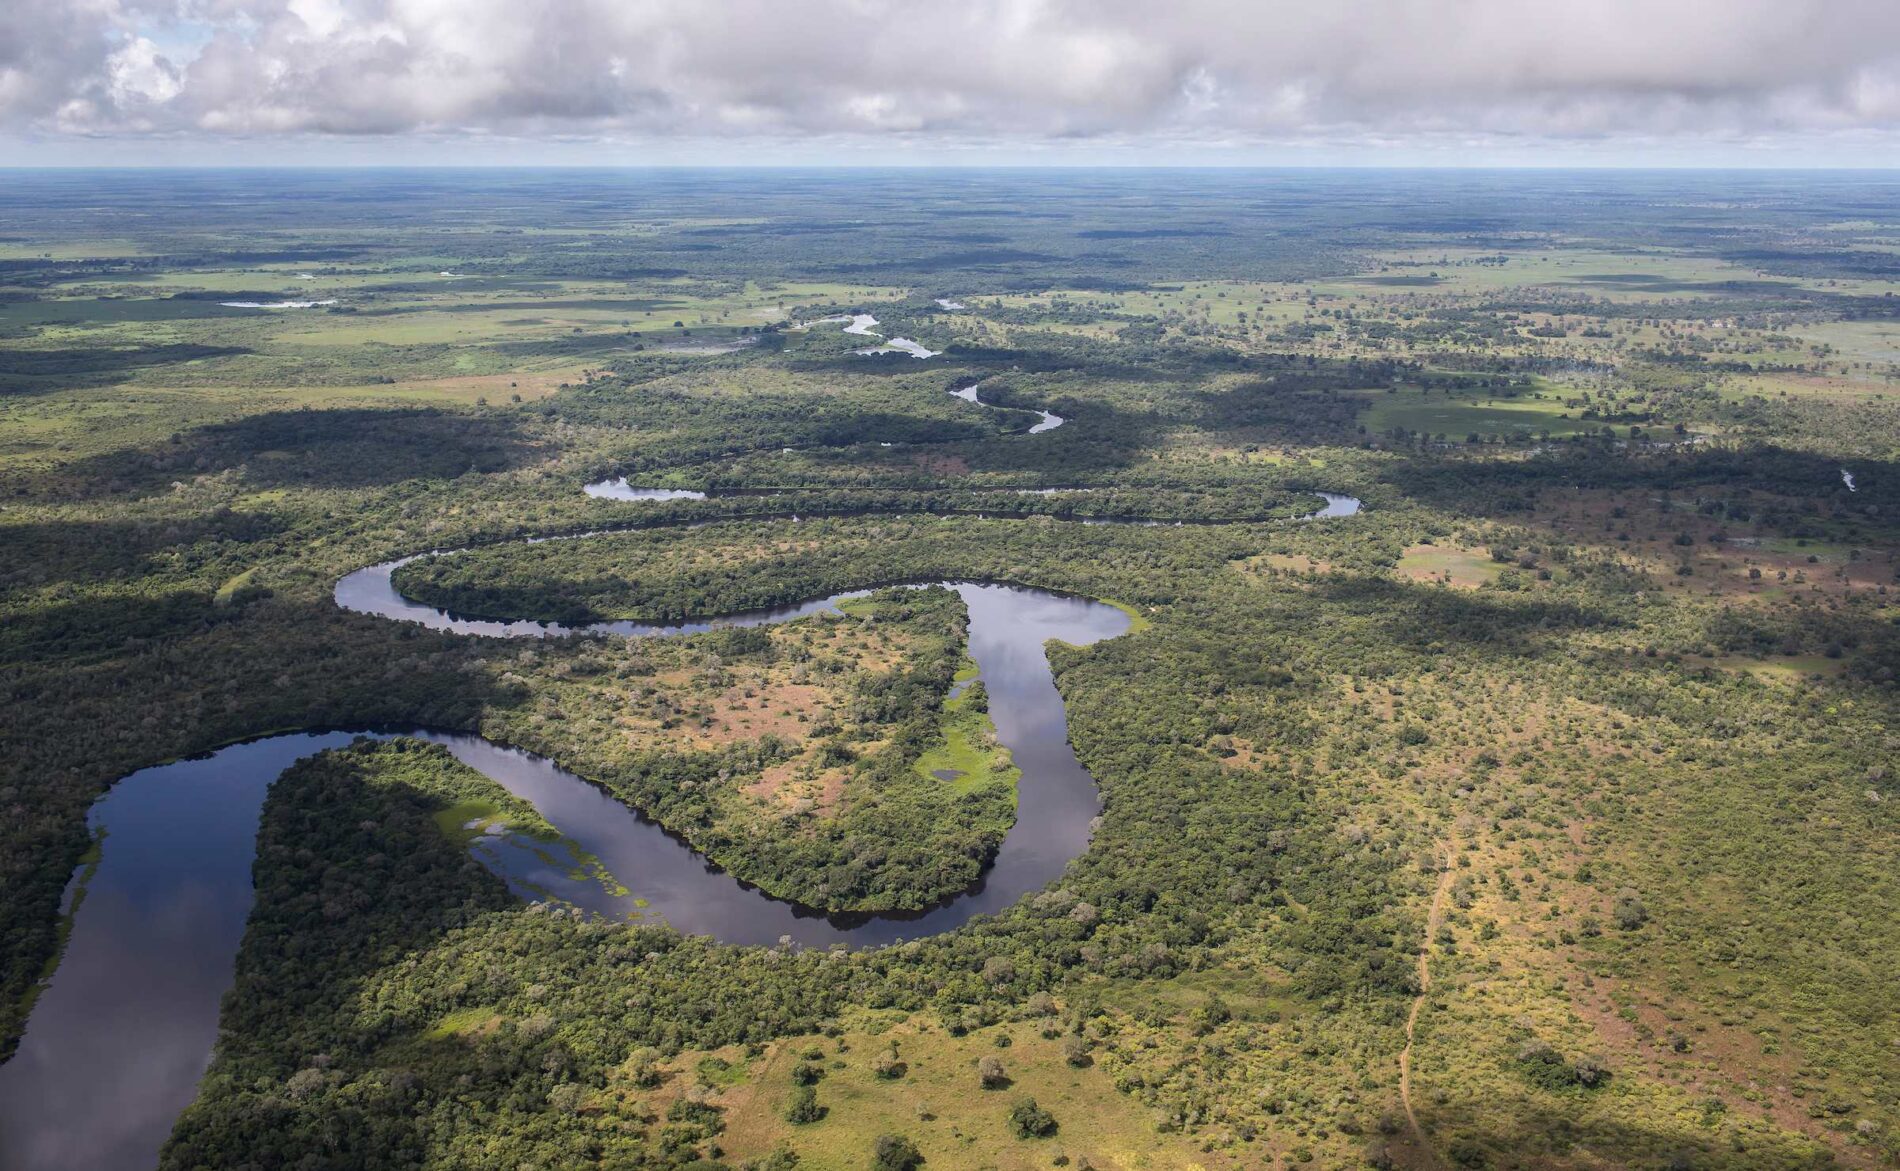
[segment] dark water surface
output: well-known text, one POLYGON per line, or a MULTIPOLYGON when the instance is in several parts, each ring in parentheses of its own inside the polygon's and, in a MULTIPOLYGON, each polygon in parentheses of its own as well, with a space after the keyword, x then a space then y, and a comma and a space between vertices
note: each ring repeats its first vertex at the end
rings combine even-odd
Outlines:
MULTIPOLYGON (((100 864, 88 881, 61 964, 30 1017, 19 1051, 0 1071, 0 1169, 148 1169, 210 1060, 219 1014, 253 897, 250 872, 261 806, 271 782, 297 759, 351 742, 358 732, 284 734, 130 774, 96 804, 90 822, 104 837, 100 864)), ((947 931, 978 914, 993 913, 1053 881, 1087 846, 1098 795, 1068 745, 1065 714, 1042 647, 1050 637, 1081 645, 1122 634, 1131 624, 1124 612, 1098 602, 1011 586, 953 583, 971 612, 970 650, 989 689, 997 732, 1021 768, 1018 819, 979 886, 936 910, 909 917, 830 918, 770 897, 715 869, 691 849, 587 782, 541 757, 471 736, 418 729, 400 733, 434 741, 536 808, 577 847, 597 857, 628 894, 577 877, 557 857, 513 839, 478 841, 474 853, 522 892, 544 891, 610 917, 654 916, 683 931, 741 944, 878 945, 947 931)), ((383 564, 340 581, 336 600, 347 608, 465 633, 522 637, 567 633, 553 624, 464 622, 396 595, 383 564)), ((761 625, 837 608, 838 596, 802 605, 671 626, 611 622, 587 630, 646 636, 691 633, 722 625, 761 625)))
MULTIPOLYGON (((1099 806, 1096 787, 1069 747, 1064 709, 1043 649, 1050 638, 1081 646, 1125 633, 1132 623, 1124 611, 1096 601, 999 583, 949 582, 970 610, 969 649, 987 689, 997 734, 1021 770, 1016 821, 979 884, 942 906, 911 915, 829 916, 773 898, 723 873, 667 832, 548 759, 469 735, 428 730, 293 732, 130 773, 96 803, 89 820, 103 842, 96 871, 74 873, 72 932, 57 970, 32 1011, 18 1053, 0 1069, 0 1171, 148 1170, 211 1059, 221 996, 233 983, 234 961, 253 899, 250 873, 260 812, 270 784, 295 761, 366 735, 430 739, 532 805, 578 850, 593 856, 622 888, 583 875, 547 845, 504 833, 477 839, 472 852, 524 895, 548 895, 609 917, 663 920, 677 929, 730 943, 875 946, 942 933, 1049 885, 1086 849, 1099 806)), ((839 602, 868 590, 706 620, 664 624, 618 621, 570 627, 555 623, 464 619, 401 596, 390 577, 406 558, 358 570, 338 581, 334 600, 345 609, 459 634, 516 638, 577 634, 664 638, 730 626, 760 626, 836 610, 839 602)), ((632 488, 623 481, 592 486, 589 493, 623 499, 669 499, 689 494, 632 488)), ((1326 506, 1304 520, 1353 515, 1359 500, 1321 492, 1326 506)))

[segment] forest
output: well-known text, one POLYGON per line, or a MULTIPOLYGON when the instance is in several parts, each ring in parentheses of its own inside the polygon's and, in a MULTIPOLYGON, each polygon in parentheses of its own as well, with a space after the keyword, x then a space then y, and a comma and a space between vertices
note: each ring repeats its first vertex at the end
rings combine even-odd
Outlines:
POLYGON ((1548 177, 1239 173, 1166 183, 1135 173, 863 177, 515 172, 445 181, 262 173, 245 199, 216 201, 217 176, 39 175, 0 194, 0 1104, 66 1048, 48 1016, 116 866, 110 794, 138 771, 295 730, 378 733, 295 761, 262 794, 244 923, 203 1056, 142 1157, 164 1168, 1258 1168, 1871 1168, 1900 1166, 1900 696, 1900 424, 1894 356, 1900 230, 1886 180, 1840 173, 1793 186, 1737 176, 1548 177), (495 837, 564 859, 558 816, 410 731, 466 732, 565 768, 746 890, 820 924, 894 923, 880 944, 725 943, 648 913, 591 912, 492 864, 495 837), (976 671, 972 609, 949 583, 999 583, 1114 607, 1127 629, 1087 644, 1029 639, 1100 806, 1056 880, 939 931, 920 917, 983 894, 1040 774, 998 739, 997 680, 976 671), (848 594, 796 618, 668 634, 458 632, 453 622, 686 623, 848 594), (391 561, 389 588, 433 625, 344 606, 338 582, 391 561), (899 337, 934 351, 863 354, 899 337))

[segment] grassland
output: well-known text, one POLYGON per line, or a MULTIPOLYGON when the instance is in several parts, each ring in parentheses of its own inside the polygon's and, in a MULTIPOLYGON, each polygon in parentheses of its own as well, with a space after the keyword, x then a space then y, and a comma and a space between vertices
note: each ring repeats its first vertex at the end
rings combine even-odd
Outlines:
POLYGON ((1900 903, 1893 872, 1900 470, 1892 187, 1874 178, 1627 177, 1502 177, 894 175, 403 178, 254 176, 259 203, 221 204, 218 176, 38 178, 0 196, 0 784, 7 1037, 59 947, 61 893, 93 845, 85 812, 110 781, 138 767, 278 728, 404 724, 467 729, 556 758, 767 891, 844 910, 923 905, 979 877, 1019 780, 967 683, 960 610, 948 595, 879 597, 822 619, 659 642, 468 639, 338 612, 330 592, 347 571, 428 548, 483 547, 404 569, 404 590, 496 617, 679 616, 801 599, 880 581, 988 577, 1120 600, 1134 631, 1090 648, 1050 647, 1073 746, 1104 795, 1091 847, 1051 888, 948 934, 862 953, 723 947, 663 927, 529 911, 466 855, 481 824, 533 822, 437 759, 333 759, 281 797, 266 832, 313 831, 267 859, 256 920, 329 968, 247 952, 218 1062, 170 1165, 226 1166, 347 1145, 367 1165, 645 1165, 863 1167, 879 1134, 903 1134, 938 1168, 1500 1167, 1887 1168, 1900 1158, 1900 903), (780 328, 832 312, 868 312, 943 356, 869 361, 838 331, 780 328), (777 492, 659 504, 589 499, 582 484, 623 474, 638 484, 777 492), (403 839, 381 803, 400 788, 454 796, 403 839), (341 881, 375 895, 353 913, 305 915, 315 892, 341 881), (1054 1114, 1052 1137, 1018 1139, 1006 1116, 1021 1096, 1054 1114), (1359 516, 1295 523, 1319 489, 1362 498, 1359 516), (816 1121, 785 1117, 801 1066, 818 1066, 816 1121), (522 535, 639 527, 638 532, 528 546, 522 535), (234 310, 222 300, 337 300, 311 309, 234 310), (1029 407, 1063 414, 1059 430, 1021 434, 1029 407), (1085 526, 1105 516, 1246 523, 1085 526), (1010 1086, 981 1089, 981 1058, 1001 1060, 1010 1086), (986 410, 945 394, 981 377, 986 410), (295 223, 268 200, 302 192, 295 223))
POLYGON ((1397 562, 1397 571, 1415 580, 1464 588, 1475 588, 1496 582, 1504 567, 1492 559, 1486 550, 1428 544, 1422 544, 1407 548, 1397 562))
MULTIPOLYGON (((1150 1122, 1137 1111, 1103 1111, 1099 1105, 1116 1094, 1113 1076, 1093 1060, 1078 1068, 1064 1057, 1062 1037, 1044 1038, 1039 1021, 1005 1024, 956 1036, 929 1023, 864 1013, 854 1027, 829 1035, 785 1038, 750 1060, 737 1048, 715 1054, 731 1064, 729 1073, 711 1082, 729 1121, 720 1142, 739 1160, 763 1157, 784 1145, 798 1150, 802 1165, 839 1169, 863 1164, 880 1134, 899 1132, 913 1138, 929 1163, 939 1166, 990 1166, 1020 1171, 1048 1167, 1057 1159, 1100 1168, 1163 1166, 1187 1169, 1232 1166, 1226 1158, 1210 1158, 1181 1136, 1157 1140, 1150 1122), (812 1059, 826 1071, 817 1093, 825 1115, 813 1123, 795 1125, 785 1118, 794 1068, 812 1059), (1018 1139, 1007 1118, 1012 1104, 1030 1097, 1055 1117, 1059 1129, 1047 1138, 1018 1139), (979 1088, 978 1062, 986 1056, 1002 1061, 1010 1084, 992 1091, 979 1088), (894 1051, 905 1070, 899 1078, 880 1077, 875 1068, 879 1057, 894 1051)), ((670 1075, 656 1093, 619 1092, 614 1110, 661 1114, 694 1084, 708 1081, 693 1070, 701 1055, 688 1051, 669 1064, 670 1075)))
POLYGON ((1518 437, 1526 439, 1568 436, 1596 432, 1603 425, 1599 420, 1580 419, 1553 391, 1505 400, 1469 394, 1433 395, 1429 390, 1369 394, 1360 418, 1369 431, 1387 433, 1396 429, 1461 442, 1474 435, 1489 438, 1518 437))
POLYGON ((994 726, 981 703, 984 693, 968 686, 975 681, 974 664, 965 665, 956 678, 966 689, 945 699, 940 720, 942 742, 919 757, 914 767, 918 775, 948 784, 959 795, 1001 785, 1013 793, 1021 772, 1011 763, 1009 751, 996 743, 994 726))

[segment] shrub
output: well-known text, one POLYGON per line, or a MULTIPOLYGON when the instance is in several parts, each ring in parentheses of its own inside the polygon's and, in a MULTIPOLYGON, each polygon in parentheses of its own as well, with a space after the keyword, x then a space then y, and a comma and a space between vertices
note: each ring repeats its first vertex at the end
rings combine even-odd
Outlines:
POLYGON ((907 1072, 907 1064, 900 1059, 897 1050, 894 1048, 879 1055, 873 1063, 873 1071, 876 1077, 883 1080, 895 1080, 904 1077, 907 1072))
POLYGON ((794 1088, 786 1113, 787 1121, 801 1125, 817 1121, 825 1115, 825 1108, 818 1104, 814 1087, 810 1085, 799 1085, 794 1088))
POLYGON ((1632 931, 1640 928, 1648 921, 1648 913, 1637 892, 1631 889, 1625 889, 1618 894, 1613 909, 1613 919, 1619 928, 1626 931, 1632 931))
POLYGON ((1013 1131, 1019 1139, 1045 1138, 1057 1133, 1058 1125, 1052 1114, 1039 1106, 1035 1099, 1026 1097, 1014 1103, 1007 1117, 1013 1131))
POLYGON ((1608 1081, 1612 1072, 1602 1060, 1594 1058, 1583 1058, 1576 1062, 1572 1071, 1577 1084, 1586 1088, 1594 1088, 1608 1081))
POLYGON ((1011 1082, 1001 1061, 994 1056, 985 1056, 978 1061, 979 1080, 983 1088, 989 1090, 1006 1088, 1011 1082))
POLYGON ((798 1166, 800 1159, 796 1152, 788 1147, 781 1146, 768 1155, 745 1164, 745 1171, 791 1171, 798 1166))
POLYGON ((633 1063, 632 1082, 637 1088, 650 1089, 659 1086, 664 1078, 659 1063, 659 1054, 654 1049, 642 1048, 635 1053, 633 1063))
POLYGON ((886 1134, 876 1138, 872 1171, 912 1171, 924 1162, 923 1156, 912 1141, 904 1137, 886 1134))
POLYGON ((1579 1087, 1587 1089, 1603 1085, 1610 1077, 1609 1067, 1597 1058, 1584 1058, 1570 1064, 1550 1045, 1540 1040, 1533 1040, 1526 1043, 1519 1052, 1518 1059, 1527 1079, 1539 1088, 1554 1091, 1579 1087))

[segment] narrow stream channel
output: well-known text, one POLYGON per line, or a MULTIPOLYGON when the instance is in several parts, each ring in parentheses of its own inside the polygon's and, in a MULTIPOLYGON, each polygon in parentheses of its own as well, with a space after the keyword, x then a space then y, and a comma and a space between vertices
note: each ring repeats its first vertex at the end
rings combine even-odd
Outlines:
MULTIPOLYGON (((1027 434, 1040 434, 1062 426, 1066 419, 1051 412, 1028 407, 1040 416, 1040 421, 1029 428, 1027 434)), ((949 390, 952 396, 973 404, 983 406, 994 406, 981 401, 977 392, 982 380, 966 386, 949 390)))

